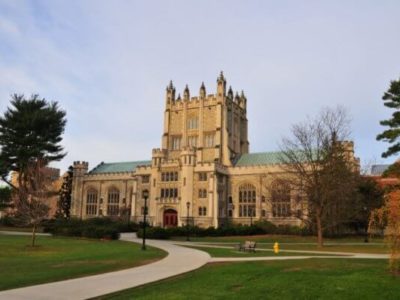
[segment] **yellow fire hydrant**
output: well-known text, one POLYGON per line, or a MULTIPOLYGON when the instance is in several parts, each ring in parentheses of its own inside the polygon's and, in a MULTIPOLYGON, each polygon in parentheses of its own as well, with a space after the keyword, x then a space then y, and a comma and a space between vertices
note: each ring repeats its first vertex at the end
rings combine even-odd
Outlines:
POLYGON ((275 254, 278 254, 279 252, 279 243, 277 242, 275 242, 273 248, 275 254))

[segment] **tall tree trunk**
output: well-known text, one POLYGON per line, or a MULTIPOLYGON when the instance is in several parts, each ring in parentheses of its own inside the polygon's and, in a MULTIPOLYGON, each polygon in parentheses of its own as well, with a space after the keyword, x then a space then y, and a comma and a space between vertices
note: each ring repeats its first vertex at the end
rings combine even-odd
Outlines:
POLYGON ((32 239, 31 246, 33 247, 35 246, 36 230, 36 224, 33 225, 32 234, 32 239))
POLYGON ((319 213, 318 212, 316 216, 317 228, 317 234, 318 248, 322 248, 323 246, 323 232, 322 228, 321 217, 319 213))

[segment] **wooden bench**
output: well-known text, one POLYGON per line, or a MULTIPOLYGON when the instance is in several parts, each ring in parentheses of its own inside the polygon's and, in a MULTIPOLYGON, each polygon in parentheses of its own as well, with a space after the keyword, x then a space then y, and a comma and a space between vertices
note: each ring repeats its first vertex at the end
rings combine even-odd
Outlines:
POLYGON ((255 252, 256 246, 256 242, 252 241, 245 241, 244 245, 239 243, 237 247, 237 250, 245 252, 247 251, 251 252, 255 252))

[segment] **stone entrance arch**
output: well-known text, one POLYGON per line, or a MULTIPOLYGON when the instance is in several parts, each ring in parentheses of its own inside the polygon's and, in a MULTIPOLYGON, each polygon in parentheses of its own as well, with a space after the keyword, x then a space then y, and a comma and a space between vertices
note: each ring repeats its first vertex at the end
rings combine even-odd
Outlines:
POLYGON ((177 211, 173 209, 165 209, 163 215, 163 226, 166 227, 176 227, 178 224, 177 211))

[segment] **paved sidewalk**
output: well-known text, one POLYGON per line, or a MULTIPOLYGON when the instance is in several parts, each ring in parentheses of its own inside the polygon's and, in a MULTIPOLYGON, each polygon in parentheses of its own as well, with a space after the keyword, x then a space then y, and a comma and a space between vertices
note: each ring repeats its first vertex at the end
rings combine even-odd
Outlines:
MULTIPOLYGON (((85 299, 102 295, 138 286, 188 272, 199 268, 205 264, 210 260, 210 256, 205 252, 176 245, 166 241, 151 240, 147 240, 147 244, 167 251, 169 255, 163 259, 154 263, 129 269, 97 275, 62 281, 9 290, 0 292, 0 299, 9 300, 19 299, 42 300, 53 299, 51 300, 66 299, 85 299)), ((135 242, 141 242, 141 240, 135 238, 134 234, 122 234, 120 239, 135 242)))

